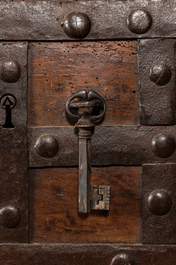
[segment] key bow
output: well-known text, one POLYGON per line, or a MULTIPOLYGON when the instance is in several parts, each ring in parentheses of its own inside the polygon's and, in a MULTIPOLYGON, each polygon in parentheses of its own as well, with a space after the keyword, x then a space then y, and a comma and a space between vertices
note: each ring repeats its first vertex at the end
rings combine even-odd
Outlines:
MULTIPOLYGON (((85 112, 82 114, 76 114, 72 112, 71 103, 75 98, 78 98, 83 99, 88 101, 83 103, 82 102, 82 107, 90 106, 91 104, 89 104, 92 100, 98 100, 102 103, 98 106, 100 107, 102 105, 102 109, 103 109, 101 114, 97 115, 90 115, 89 113, 89 119, 94 122, 94 121, 98 121, 103 119, 105 115, 106 109, 106 104, 104 100, 99 94, 94 91, 89 91, 88 93, 85 89, 74 94, 67 100, 66 105, 66 111, 69 117, 74 119, 79 120, 84 114, 85 116, 85 112), (86 102, 87 104, 85 104, 86 102)), ((94 107, 93 104, 92 105, 92 107, 94 107)), ((76 107, 79 108, 79 107, 80 106, 76 107)))

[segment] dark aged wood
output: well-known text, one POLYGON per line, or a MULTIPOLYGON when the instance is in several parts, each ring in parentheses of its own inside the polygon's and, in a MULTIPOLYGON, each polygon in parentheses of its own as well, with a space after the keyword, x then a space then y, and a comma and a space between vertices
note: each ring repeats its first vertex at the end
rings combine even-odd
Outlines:
POLYGON ((176 104, 175 97, 176 99, 175 90, 175 40, 169 39, 165 40, 164 39, 153 40, 139 40, 139 80, 140 118, 140 123, 147 125, 167 125, 175 123, 175 106, 176 104), (159 64, 162 64, 161 73, 157 70, 152 71, 152 67, 161 67, 159 64))
POLYGON ((92 168, 91 184, 96 185, 107 185, 111 186, 111 202, 109 211, 91 211, 88 215, 78 213, 78 169, 74 168, 53 168, 33 169, 29 170, 30 188, 30 242, 87 242, 114 242, 133 243, 141 241, 140 227, 141 189, 141 167, 103 167, 101 168, 92 168))
POLYGON ((142 173, 142 226, 143 242, 151 244, 171 244, 176 243, 176 238, 175 223, 176 215, 175 211, 176 203, 176 194, 175 196, 176 184, 175 176, 176 168, 176 164, 156 164, 154 165, 144 165, 142 173), (156 199, 156 191, 155 194, 155 198, 151 198, 151 203, 148 202, 149 196, 152 192, 160 189, 159 195, 160 201, 156 199), (148 204, 152 210, 152 213, 149 209, 148 204))
MULTIPOLYGON (((1 189, 0 194, 0 242, 28 242, 28 190, 27 159, 27 68, 26 70, 27 62, 27 43, 4 43, 0 43, 0 56, 1 60, 0 65, 0 78, 7 81, 6 82, 0 81, 0 94, 1 98, 5 94, 12 94, 16 99, 16 106, 10 111, 11 121, 15 128, 0 128, 0 137, 1 141, 0 148, 0 183, 1 189)), ((0 117, 0 122, 1 126, 5 124, 6 114, 6 110, 12 102, 7 100, 6 103, 6 109, 2 108, 2 102, 1 100, 0 117)), ((8 98, 12 101, 12 95, 8 98)))
POLYGON ((84 42, 44 43, 31 43, 29 53, 29 88, 29 125, 38 126, 59 126, 70 125, 70 121, 74 126, 74 121, 67 119, 65 111, 65 105, 69 97, 76 92, 85 89, 89 91, 93 90, 101 95, 106 102, 107 107, 106 116, 103 124, 108 125, 121 124, 125 125, 138 124, 138 93, 136 76, 137 72, 137 41, 131 41, 113 42, 111 41, 99 42, 84 42))
MULTIPOLYGON (((19 245, 15 244, 4 245, 0 245, 0 256, 1 260, 5 260, 5 265, 20 265, 18 264, 34 265, 32 264, 38 265, 49 264, 56 265, 60 264, 65 265, 79 265, 77 264, 86 265, 106 265, 104 264, 110 265, 114 257, 118 255, 123 254, 127 255, 133 262, 132 264, 139 265, 150 265, 148 264, 157 265, 174 265, 176 262, 176 253, 174 245, 164 245, 160 246, 154 245, 147 245, 143 246, 139 245, 128 246, 113 244, 56 244, 43 244, 27 245, 23 244, 19 245)), ((111 265, 115 265, 119 263, 114 263, 111 265)), ((119 264, 125 264, 124 262, 119 264)))
MULTIPOLYGON (((175 0, 163 1, 153 1, 141 0, 129 1, 131 0, 123 1, 58 1, 8 1, 2 0, 0 8, 1 19, 0 38, 10 40, 70 40, 61 27, 61 22, 64 18, 64 16, 73 11, 77 11, 82 12, 88 15, 91 21, 91 28, 90 32, 86 38, 91 40, 96 39, 108 39, 141 38, 151 38, 158 37, 169 38, 176 37, 176 12, 173 6, 175 6, 175 0), (127 18, 130 12, 137 9, 144 9, 151 15, 151 28, 147 27, 148 31, 143 34, 138 34, 131 32, 127 25, 127 18)), ((145 24, 144 18, 142 15, 141 24, 140 23, 142 29, 145 24)), ((134 30, 137 32, 146 32, 139 30, 134 30)), ((133 23, 135 26, 135 18, 133 23)))
MULTIPOLYGON (((94 133, 91 138, 91 159, 92 165, 102 166, 103 165, 140 165, 146 163, 158 163, 175 162, 176 156, 175 147, 173 145, 176 133, 176 126, 103 126, 96 126, 94 133), (160 136, 160 133, 166 137, 172 138, 170 149, 162 149, 162 142, 161 147, 156 144, 156 149, 154 146, 155 141, 155 136, 160 136)), ((65 166, 78 166, 78 137, 74 127, 35 127, 33 128, 29 128, 29 133, 28 137, 29 141, 29 166, 32 167, 65 166), (41 157, 36 151, 34 147, 39 136, 47 134, 52 136, 59 141, 59 151, 52 159, 41 157)), ((166 147, 168 142, 166 140, 166 147)))

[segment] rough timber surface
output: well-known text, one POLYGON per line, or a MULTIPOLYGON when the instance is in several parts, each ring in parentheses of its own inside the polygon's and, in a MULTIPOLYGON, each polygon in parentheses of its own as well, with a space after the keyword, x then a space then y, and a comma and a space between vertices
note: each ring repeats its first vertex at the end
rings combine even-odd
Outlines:
POLYGON ((107 185, 111 186, 111 202, 109 211, 92 211, 88 214, 78 214, 78 168, 54 168, 32 169, 29 171, 30 187, 30 242, 54 243, 63 242, 109 242, 138 243, 141 241, 140 227, 141 189, 141 167, 104 167, 99 168, 92 168, 91 185, 107 185))
POLYGON ((60 25, 62 20, 66 14, 72 11, 78 11, 86 13, 90 18, 92 22, 92 27, 90 32, 86 39, 92 40, 97 39, 147 38, 156 38, 160 37, 165 38, 172 38, 176 37, 176 11, 173 7, 176 5, 176 0, 162 1, 153 1, 141 0, 129 1, 131 0, 123 1, 26 1, 18 1, 2 0, 0 8, 0 17, 1 21, 0 36, 1 40, 66 40, 70 39, 64 32, 60 25), (127 22, 127 17, 130 11, 141 8, 146 10, 152 15, 152 26, 149 31, 141 35, 133 33, 128 29, 127 22))
POLYGON ((106 125, 117 125, 115 124, 131 125, 138 124, 138 100, 137 77, 138 72, 137 59, 137 41, 100 41, 96 42, 89 42, 39 43, 30 43, 29 58, 29 113, 29 126, 66 126, 71 124, 66 115, 65 105, 69 97, 76 92, 85 89, 88 91, 93 90, 101 95, 105 100, 107 107, 106 115, 103 124, 106 125))

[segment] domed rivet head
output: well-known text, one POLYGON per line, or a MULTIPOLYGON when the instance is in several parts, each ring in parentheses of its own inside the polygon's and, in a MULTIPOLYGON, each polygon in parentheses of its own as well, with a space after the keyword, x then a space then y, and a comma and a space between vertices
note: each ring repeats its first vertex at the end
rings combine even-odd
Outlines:
POLYGON ((151 27, 152 23, 152 18, 148 11, 142 9, 138 9, 136 10, 132 10, 128 16, 127 20, 127 24, 130 31, 137 34, 143 34, 147 32, 151 27))
POLYGON ((168 193, 167 191, 160 189, 158 190, 156 190, 151 193, 148 198, 148 207, 151 212, 156 215, 166 215, 170 210, 172 206, 172 201, 171 197, 168 193))
POLYGON ((170 81, 172 73, 171 74, 171 70, 170 67, 163 63, 155 63, 157 64, 153 64, 150 69, 150 77, 151 81, 152 81, 157 84, 157 85, 162 86, 166 84, 170 81))
POLYGON ((121 253, 123 254, 119 254, 114 257, 111 263, 111 265, 133 265, 133 263, 130 259, 128 255, 121 253))
POLYGON ((0 225, 4 226, 6 228, 13 228, 17 226, 20 222, 21 218, 20 214, 17 208, 13 206, 7 206, 1 209, 0 210, 0 225))
POLYGON ((59 149, 59 145, 57 140, 52 136, 50 135, 41 135, 37 140, 35 145, 34 147, 39 155, 43 157, 48 158, 54 157, 57 153, 59 149))
POLYGON ((152 145, 152 150, 155 155, 162 158, 166 158, 170 156, 174 153, 175 149, 175 142, 174 138, 169 135, 161 133, 159 134, 158 134, 153 137, 151 145, 152 145))
POLYGON ((5 82, 10 83, 16 82, 20 77, 21 73, 21 69, 19 63, 17 61, 13 60, 7 60, 9 61, 5 61, 0 64, 0 79, 5 82))
POLYGON ((72 12, 68 14, 67 14, 61 24, 67 36, 68 36, 71 38, 85 38, 88 34, 90 31, 91 27, 91 23, 90 19, 87 14, 79 12, 72 12))

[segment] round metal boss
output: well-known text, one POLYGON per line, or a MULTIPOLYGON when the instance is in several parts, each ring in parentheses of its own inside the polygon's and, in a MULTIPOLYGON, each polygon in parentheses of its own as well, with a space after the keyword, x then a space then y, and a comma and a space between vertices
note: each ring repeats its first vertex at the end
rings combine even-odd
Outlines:
POLYGON ((14 60, 7 60, 9 61, 5 61, 0 64, 0 79, 5 82, 9 83, 13 83, 17 81, 20 78, 21 74, 21 70, 20 66, 18 62, 14 60))
POLYGON ((156 135, 155 135, 152 140, 151 147, 152 145, 152 150, 155 155, 162 158, 166 158, 170 156, 174 153, 176 145, 175 146, 175 141, 173 137, 169 135, 161 133, 156 135))
POLYGON ((39 155, 43 157, 48 158, 54 157, 57 153, 59 149, 59 145, 57 140, 52 136, 50 135, 41 135, 37 140, 35 145, 34 147, 39 155))
POLYGON ((0 225, 1 225, 7 228, 13 228, 17 226, 20 222, 21 218, 20 214, 17 208, 13 206, 7 206, 0 209, 0 225))
POLYGON ((127 254, 122 253, 117 255, 113 258, 113 259, 111 263, 111 265, 133 265, 133 263, 127 254))
POLYGON ((63 26, 64 31, 68 37, 73 38, 84 38, 89 34, 91 27, 91 23, 90 19, 87 14, 79 12, 72 12, 68 14, 67 14, 61 24, 62 28, 63 26))
POLYGON ((132 10, 128 16, 127 20, 127 24, 130 31, 137 34, 143 34, 147 32, 151 27, 152 23, 152 18, 149 12, 145 10, 141 9, 136 9, 138 10, 132 10))
POLYGON ((163 63, 157 63, 153 65, 152 65, 150 69, 150 77, 151 81, 152 81, 157 84, 157 85, 162 86, 166 84, 170 81, 172 73, 171 74, 171 70, 170 67, 163 63))
POLYGON ((151 212, 156 215, 166 215, 170 210, 172 206, 172 201, 171 197, 168 193, 167 191, 160 189, 162 190, 156 190, 151 193, 148 198, 148 207, 151 212))

